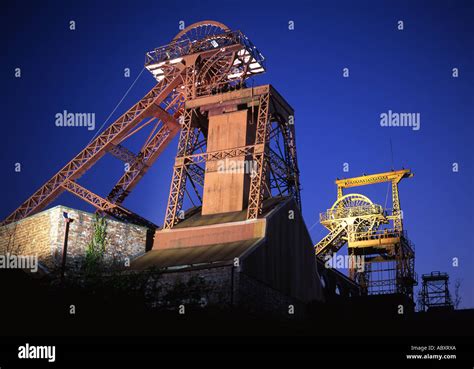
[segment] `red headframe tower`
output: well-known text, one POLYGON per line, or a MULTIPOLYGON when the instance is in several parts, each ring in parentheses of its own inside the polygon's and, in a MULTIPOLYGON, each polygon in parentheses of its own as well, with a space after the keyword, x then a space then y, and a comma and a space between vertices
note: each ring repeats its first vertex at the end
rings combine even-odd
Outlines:
MULTIPOLYGON (((41 211, 65 190, 92 204, 99 212, 123 221, 144 225, 154 233, 153 249, 132 261, 132 268, 139 269, 153 266, 174 271, 196 268, 220 268, 232 287, 231 300, 252 301, 259 305, 263 295, 283 294, 281 311, 287 311, 286 296, 304 302, 324 299, 311 239, 301 214, 300 186, 296 150, 293 109, 271 85, 249 86, 248 79, 265 71, 264 57, 244 34, 215 21, 203 21, 192 25, 178 33, 170 43, 146 53, 145 66, 158 82, 144 97, 102 132, 63 168, 2 222, 5 226, 41 211), (163 229, 122 206, 124 200, 174 137, 180 134, 164 221, 163 229), (105 197, 94 193, 78 183, 79 178, 107 152, 130 165, 105 197), (126 139, 145 128, 151 131, 137 154, 125 147, 126 139)), ((324 271, 332 280, 326 290, 344 285, 348 294, 358 290, 356 286, 341 275, 324 271)))
POLYGON ((213 21, 203 21, 192 25, 180 32, 169 44, 147 53, 145 65, 158 82, 145 96, 99 135, 63 168, 2 222, 7 224, 36 213, 43 209, 65 190, 70 192, 91 204, 99 211, 121 220, 130 221, 156 229, 155 225, 122 206, 125 199, 175 135, 179 134, 179 141, 164 224, 164 229, 170 229, 180 221, 185 193, 202 204, 202 214, 223 213, 247 209, 247 219, 255 219, 261 214, 263 199, 274 195, 292 195, 300 206, 298 172, 295 143, 293 110, 270 85, 250 88, 246 84, 247 78, 265 72, 263 56, 242 32, 229 30, 224 24, 213 21), (88 190, 76 181, 103 156, 108 153, 130 164, 130 168, 112 188, 109 194, 103 197, 88 190), (154 127, 137 155, 127 149, 122 143, 146 126, 154 127), (229 175, 220 175, 221 169, 229 175))

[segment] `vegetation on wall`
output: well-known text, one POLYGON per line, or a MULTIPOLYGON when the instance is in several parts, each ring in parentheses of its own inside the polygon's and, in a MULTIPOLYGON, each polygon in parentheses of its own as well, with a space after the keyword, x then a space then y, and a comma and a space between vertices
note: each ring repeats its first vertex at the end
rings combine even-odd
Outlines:
POLYGON ((106 246, 107 224, 105 217, 95 214, 93 226, 94 228, 91 240, 88 244, 86 248, 85 264, 84 265, 86 274, 92 274, 100 269, 103 262, 106 246))

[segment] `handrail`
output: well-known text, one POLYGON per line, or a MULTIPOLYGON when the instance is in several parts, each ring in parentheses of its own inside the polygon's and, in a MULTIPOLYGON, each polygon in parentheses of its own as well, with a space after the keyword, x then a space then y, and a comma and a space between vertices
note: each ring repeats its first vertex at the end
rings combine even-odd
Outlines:
POLYGON ((349 234, 349 241, 351 242, 364 241, 385 239, 394 238, 401 238, 414 253, 415 249, 414 244, 410 240, 406 230, 400 231, 401 230, 390 229, 384 228, 386 229, 380 229, 363 232, 355 232, 349 234))
POLYGON ((199 51, 200 52, 228 46, 235 44, 240 44, 245 47, 251 56, 264 68, 264 57, 247 37, 240 31, 233 31, 220 34, 211 35, 201 39, 192 41, 187 39, 174 41, 166 45, 156 48, 153 50, 146 53, 145 67, 151 64, 163 63, 167 61, 176 59, 199 51))
POLYGON ((372 205, 357 206, 353 207, 344 208, 328 209, 326 212, 320 213, 320 222, 335 220, 351 217, 363 216, 372 215, 384 215, 384 211, 381 205, 372 204, 372 205))

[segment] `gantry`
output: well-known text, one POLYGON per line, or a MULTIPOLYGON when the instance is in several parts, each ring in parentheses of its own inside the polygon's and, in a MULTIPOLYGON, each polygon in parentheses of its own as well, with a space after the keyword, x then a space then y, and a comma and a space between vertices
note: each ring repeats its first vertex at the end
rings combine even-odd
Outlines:
POLYGON ((426 311, 438 309, 447 309, 449 310, 454 308, 449 289, 449 275, 438 271, 427 274, 422 274, 422 287, 419 296, 419 305, 421 311, 426 311))
POLYGON ((414 270, 414 248, 403 228, 403 214, 400 204, 398 185, 401 180, 414 176, 409 169, 400 170, 336 180, 337 190, 337 199, 331 208, 320 214, 320 222, 330 232, 314 246, 317 257, 325 260, 331 257, 345 245, 347 244, 351 262, 349 266, 349 277, 360 284, 364 291, 369 294, 400 293, 408 296, 413 300, 413 287, 416 283, 416 278, 414 270), (379 205, 375 204, 367 197, 361 194, 353 193, 344 195, 343 190, 349 188, 376 184, 385 182, 391 183, 392 195, 392 209, 385 209, 379 205), (364 270, 360 271, 355 262, 355 257, 363 257, 364 270))
POLYGON ((255 173, 249 185, 247 219, 256 219, 262 212, 263 199, 274 191, 281 195, 292 195, 300 206, 299 187, 299 172, 297 167, 295 137, 293 124, 293 111, 270 85, 247 88, 246 79, 265 72, 264 57, 242 32, 231 30, 223 24, 215 21, 202 21, 189 26, 177 34, 169 44, 146 53, 145 66, 157 81, 156 85, 139 101, 100 134, 56 174, 3 221, 2 226, 17 221, 41 211, 64 191, 68 191, 94 206, 100 213, 155 229, 159 227, 124 207, 123 202, 175 136, 179 133, 177 152, 164 224, 164 228, 171 228, 179 222, 184 195, 193 191, 200 202, 206 168, 202 165, 214 160, 243 157, 255 163, 255 173), (234 93, 233 98, 239 100, 241 105, 249 109, 252 123, 255 127, 255 137, 250 144, 228 150, 206 151, 208 114, 214 113, 200 109, 192 102, 199 98, 201 107, 206 97, 222 96, 216 109, 227 109, 224 96, 234 93), (107 153, 129 164, 129 168, 121 177, 105 197, 95 194, 78 183, 78 179, 107 153), (135 153, 125 147, 122 143, 146 127, 150 132, 140 151, 135 153), (185 186, 191 184, 191 191, 185 186))

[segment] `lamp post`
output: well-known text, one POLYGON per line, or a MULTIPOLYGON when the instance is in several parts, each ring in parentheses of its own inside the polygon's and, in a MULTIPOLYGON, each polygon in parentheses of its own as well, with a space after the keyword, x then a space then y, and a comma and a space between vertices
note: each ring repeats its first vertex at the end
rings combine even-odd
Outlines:
POLYGON ((63 212, 63 216, 65 220, 65 225, 64 240, 62 252, 61 274, 61 284, 65 283, 64 282, 64 276, 66 267, 67 253, 68 240, 69 228, 71 222, 72 224, 73 220, 73 219, 69 218, 67 212, 63 212))

